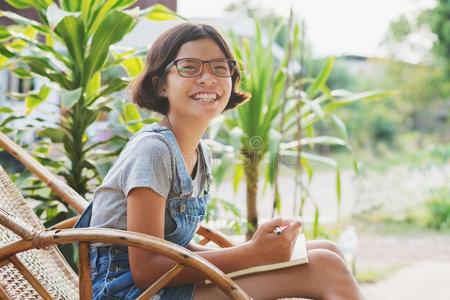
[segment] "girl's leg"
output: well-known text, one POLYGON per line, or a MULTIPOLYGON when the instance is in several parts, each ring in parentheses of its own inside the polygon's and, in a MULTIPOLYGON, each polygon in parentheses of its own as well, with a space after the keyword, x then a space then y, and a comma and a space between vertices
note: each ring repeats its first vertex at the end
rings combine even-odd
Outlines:
MULTIPOLYGON (((358 299, 363 299, 355 280, 349 271, 341 257, 334 252, 323 249, 314 249, 309 251, 309 263, 288 268, 244 276, 236 279, 235 282, 255 300, 284 298, 285 297, 303 297, 315 299, 349 300, 358 299)), ((220 299, 227 299, 224 293, 218 288, 213 285, 205 285, 201 282, 197 287, 194 297, 195 300, 220 299)))
POLYGON ((324 249, 329 250, 336 253, 338 255, 343 259, 344 259, 344 255, 339 247, 333 242, 326 240, 309 240, 311 241, 306 241, 306 246, 307 250, 320 249, 324 249))

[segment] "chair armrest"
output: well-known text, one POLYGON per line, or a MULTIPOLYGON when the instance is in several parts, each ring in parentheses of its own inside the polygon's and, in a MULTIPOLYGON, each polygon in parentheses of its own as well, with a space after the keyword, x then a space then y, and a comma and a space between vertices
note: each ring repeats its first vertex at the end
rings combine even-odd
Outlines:
POLYGON ((79 216, 75 216, 68 219, 62 221, 48 228, 48 230, 65 229, 73 228, 76 223, 78 220, 79 216))
MULTIPOLYGON (((85 253, 87 250, 86 243, 104 243, 135 247, 151 251, 170 258, 176 261, 181 266, 176 270, 181 270, 183 266, 188 266, 193 268, 202 273, 208 279, 215 284, 231 299, 242 300, 250 298, 233 280, 229 278, 218 268, 200 256, 192 252, 181 246, 162 239, 144 234, 115 229, 97 228, 79 228, 74 229, 68 229, 45 231, 32 235, 30 238, 11 243, 4 246, 0 247, 0 260, 7 259, 21 252, 36 248, 36 246, 45 247, 57 244, 57 245, 76 243, 83 244, 85 253)), ((86 282, 82 277, 79 282, 86 282)), ((88 255, 84 255, 85 261, 88 255)), ((84 266, 88 263, 84 262, 84 266)))
POLYGON ((223 248, 226 248, 235 246, 235 244, 224 236, 223 234, 218 231, 211 228, 205 225, 200 225, 196 233, 204 237, 204 240, 201 241, 200 244, 203 245, 211 241, 215 243, 219 246, 223 248))

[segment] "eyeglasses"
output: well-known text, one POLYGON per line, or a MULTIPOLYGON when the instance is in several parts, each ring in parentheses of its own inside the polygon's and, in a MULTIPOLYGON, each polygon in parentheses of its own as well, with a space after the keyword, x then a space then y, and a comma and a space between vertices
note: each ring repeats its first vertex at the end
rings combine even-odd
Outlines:
POLYGON ((204 60, 193 58, 183 58, 172 61, 165 69, 165 73, 173 66, 175 66, 178 72, 181 77, 195 77, 201 74, 205 63, 208 63, 210 68, 215 76, 222 77, 231 77, 236 69, 236 61, 226 58, 218 58, 210 60, 204 60))

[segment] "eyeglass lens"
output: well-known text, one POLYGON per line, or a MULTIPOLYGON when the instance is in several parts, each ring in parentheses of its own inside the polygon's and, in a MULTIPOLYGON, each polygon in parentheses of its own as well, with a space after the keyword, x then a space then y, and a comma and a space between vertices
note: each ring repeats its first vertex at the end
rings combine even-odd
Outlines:
MULTIPOLYGON (((198 59, 192 59, 186 58, 188 59, 181 59, 177 61, 177 67, 178 71, 181 76, 190 77, 198 76, 201 73, 203 65, 203 61, 198 59)), ((232 60, 224 59, 213 59, 208 62, 212 71, 214 75, 221 77, 227 77, 231 76, 231 75, 234 70, 234 65, 232 60)))

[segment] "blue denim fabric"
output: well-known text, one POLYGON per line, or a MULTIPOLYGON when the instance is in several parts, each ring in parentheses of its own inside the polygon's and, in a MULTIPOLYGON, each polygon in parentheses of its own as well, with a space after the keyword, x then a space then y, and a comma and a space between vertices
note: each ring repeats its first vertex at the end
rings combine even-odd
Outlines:
MULTIPOLYGON (((207 181, 204 195, 192 198, 192 179, 187 173, 181 153, 173 134, 168 128, 149 125, 139 132, 159 132, 165 136, 175 157, 178 180, 174 181, 174 189, 179 192, 180 196, 166 200, 172 217, 177 225, 174 231, 165 235, 164 239, 184 247, 188 245, 194 235, 198 225, 205 217, 207 203, 209 199, 208 193, 211 179, 209 162, 206 158, 206 171, 207 181)), ((91 247, 90 253, 91 276, 93 283, 93 300, 117 299, 136 299, 142 292, 135 284, 131 276, 127 247, 112 245, 111 246, 91 247)), ((193 299, 196 283, 182 286, 162 288, 152 299, 156 300, 175 300, 193 299)), ((80 218, 75 227, 80 228, 89 226, 92 209, 92 202, 80 218)), ((202 155, 207 156, 207 150, 201 142, 200 149, 202 155)))

